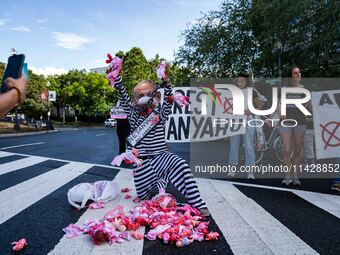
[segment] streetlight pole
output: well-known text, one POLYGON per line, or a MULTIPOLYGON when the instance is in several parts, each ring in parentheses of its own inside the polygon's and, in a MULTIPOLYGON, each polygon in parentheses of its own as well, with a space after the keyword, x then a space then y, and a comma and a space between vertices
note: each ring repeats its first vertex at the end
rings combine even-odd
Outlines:
MULTIPOLYGON (((49 93, 49 89, 48 92, 48 109, 49 107, 48 114, 48 123, 50 123, 50 101, 49 97, 50 99, 49 93)), ((46 84, 47 90, 50 86, 50 82, 48 81, 47 80, 46 84)))
MULTIPOLYGON (((21 131, 20 130, 20 125, 18 117, 18 106, 16 106, 15 109, 15 123, 14 128, 16 131, 17 132, 21 131)), ((11 50, 11 55, 13 56, 17 54, 17 50, 13 47, 11 50)))

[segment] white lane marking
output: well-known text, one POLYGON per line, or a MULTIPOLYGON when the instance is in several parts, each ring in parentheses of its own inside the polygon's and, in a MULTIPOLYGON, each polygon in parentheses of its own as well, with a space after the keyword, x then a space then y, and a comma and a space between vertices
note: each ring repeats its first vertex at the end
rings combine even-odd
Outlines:
POLYGON ((330 195, 324 196, 327 194, 316 194, 312 192, 303 191, 297 190, 292 191, 292 192, 307 201, 320 208, 337 217, 340 219, 340 197, 338 196, 330 195))
POLYGON ((105 133, 101 133, 103 134, 96 134, 97 137, 102 136, 107 134, 105 133))
MULTIPOLYGON (((144 241, 142 240, 135 240, 132 236, 131 241, 118 244, 109 245, 108 243, 101 245, 95 245, 90 255, 97 255, 118 254, 122 255, 125 254, 131 254, 142 255, 143 251, 143 247, 144 241)), ((131 172, 121 171, 121 175, 116 177, 118 182, 121 187, 128 187, 132 188, 131 194, 134 199, 137 195, 134 186, 134 184, 131 172), (127 178, 131 180, 128 182, 123 180, 127 178)), ((124 206, 125 213, 134 208, 135 204, 133 203, 132 199, 124 199, 125 194, 120 194, 120 201, 117 201, 116 203, 124 206)), ((143 226, 137 231, 143 234, 145 233, 145 227, 143 226)))
POLYGON ((240 215, 215 188, 213 181, 206 179, 197 179, 198 186, 202 197, 206 203, 213 218, 220 229, 234 254, 261 254, 265 255, 274 253, 271 251, 258 235, 240 215))
MULTIPOLYGON (((297 190, 295 189, 286 188, 271 186, 266 185, 262 185, 256 184, 246 183, 231 181, 222 181, 230 184, 243 186, 259 188, 275 190, 281 191, 285 191, 292 192, 297 190)), ((299 191, 315 193, 316 194, 317 194, 327 195, 329 194, 324 193, 315 192, 311 191, 299 190, 299 191)), ((340 197, 336 195, 335 195, 328 195, 333 197, 340 197)))
MULTIPOLYGON (((70 163, 61 167, 35 177, 16 185, 9 188, 0 192, 0 206, 1 210, 0 215, 0 224, 1 224, 14 216, 23 210, 32 205, 38 201, 62 186, 88 170, 92 165, 81 163, 70 163)), ((65 202, 67 201, 65 198, 65 202)))
POLYGON ((221 181, 214 181, 214 186, 218 191, 226 200, 255 231, 263 241, 274 254, 318 254, 318 253, 274 217, 253 200, 249 198, 235 187, 232 184, 221 181))
POLYGON ((25 144, 17 145, 13 146, 5 147, 0 148, 1 149, 9 149, 23 147, 37 145, 44 144, 47 142, 36 142, 38 143, 33 143, 25 144))
POLYGON ((302 190, 298 190, 271 186, 252 184, 238 182, 224 181, 236 185, 259 188, 274 190, 282 191, 291 192, 299 196, 309 202, 318 207, 339 218, 340 214, 340 196, 328 194, 309 191, 302 190))
MULTIPOLYGON (((115 167, 113 166, 100 164, 94 163, 85 163, 93 166, 97 166, 107 168, 122 170, 126 170, 131 171, 131 169, 119 167, 115 167)), ((50 157, 42 157, 40 158, 45 158, 47 160, 54 160, 69 163, 79 163, 78 161, 74 161, 62 159, 50 157)), ((15 153, 7 152, 10 153, 6 156, 11 155, 16 155, 28 157, 33 156, 35 155, 24 154, 20 153, 15 153)))
POLYGON ((0 158, 10 156, 14 154, 11 153, 0 151, 0 158))
MULTIPOLYGON (((81 235, 75 238, 68 238, 64 235, 59 242, 54 248, 48 255, 78 254, 80 255, 93 254, 137 254, 142 254, 143 248, 143 240, 138 241, 132 238, 131 241, 119 244, 102 244, 99 246, 94 245, 90 239, 89 235, 81 235)), ((126 210, 132 209, 134 205, 131 199, 127 200, 123 198, 125 194, 119 194, 119 196, 112 200, 107 203, 105 208, 95 210, 87 209, 85 213, 81 216, 75 224, 80 226, 88 219, 101 219, 106 213, 114 208, 119 204, 124 206, 125 212, 129 212, 126 210)), ((133 185, 132 173, 125 171, 120 171, 114 179, 122 187, 132 187, 133 185)), ((141 233, 145 233, 145 227, 141 227, 139 231, 141 233)), ((131 193, 133 197, 136 195, 135 190, 131 193)))
POLYGON ((47 160, 46 158, 34 156, 31 156, 26 158, 9 162, 8 163, 0 164, 0 175, 1 175, 14 171, 27 167, 43 162, 47 160))

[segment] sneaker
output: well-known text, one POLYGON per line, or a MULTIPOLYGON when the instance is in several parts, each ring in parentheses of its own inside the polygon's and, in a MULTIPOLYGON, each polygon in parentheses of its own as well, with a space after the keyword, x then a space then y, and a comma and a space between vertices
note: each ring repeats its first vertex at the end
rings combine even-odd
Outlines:
POLYGON ((233 172, 229 171, 227 175, 229 177, 234 177, 236 174, 236 172, 233 172))
POLYGON ((296 172, 294 172, 293 175, 292 179, 292 183, 295 185, 301 185, 301 183, 298 178, 298 176, 296 172))
POLYGON ((340 184, 336 183, 331 186, 331 190, 332 190, 340 192, 340 184))
POLYGON ((254 180, 255 178, 255 177, 254 173, 248 173, 247 179, 250 179, 254 180))
POLYGON ((292 183, 295 185, 301 185, 301 183, 298 178, 299 177, 293 177, 292 179, 292 183))
POLYGON ((211 216, 210 215, 210 213, 208 209, 206 208, 201 208, 203 209, 199 209, 199 213, 200 212, 202 216, 207 217, 211 216))
POLYGON ((288 186, 291 182, 292 184, 292 179, 289 177, 285 177, 282 181, 281 183, 287 185, 288 186))

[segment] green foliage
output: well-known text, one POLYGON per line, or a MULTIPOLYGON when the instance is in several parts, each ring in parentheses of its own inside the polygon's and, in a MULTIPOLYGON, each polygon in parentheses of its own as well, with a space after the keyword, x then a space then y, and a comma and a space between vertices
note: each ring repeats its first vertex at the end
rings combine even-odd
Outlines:
POLYGON ((19 106, 19 112, 24 113, 28 116, 30 117, 34 117, 38 118, 41 114, 43 114, 47 113, 48 109, 48 105, 47 103, 42 101, 40 97, 41 90, 45 87, 46 83, 46 78, 42 75, 38 75, 29 70, 29 78, 27 88, 27 92, 25 101, 19 106))
MULTIPOLYGON (((57 97, 56 102, 50 102, 51 106, 56 107, 58 116, 62 116, 60 110, 66 107, 70 107, 75 110, 77 116, 82 116, 86 118, 106 117, 110 111, 110 107, 116 104, 117 100, 117 91, 109 86, 109 83, 104 75, 96 73, 88 73, 84 70, 72 70, 65 74, 49 76, 46 78, 41 75, 37 75, 29 71, 29 77, 27 97, 23 104, 21 105, 19 111, 29 116, 39 118, 40 115, 46 115, 48 110, 48 103, 41 100, 40 96, 42 89, 55 90, 57 97), (50 84, 47 88, 47 82, 50 84)), ((147 60, 140 48, 135 47, 125 53, 120 51, 115 54, 124 59, 123 70, 123 76, 125 85, 129 92, 131 93, 135 85, 142 80, 146 79, 150 79, 157 82, 156 67, 160 62, 160 58, 157 54, 152 60, 147 60)), ((174 83, 180 85, 189 85, 189 70, 176 64, 170 67, 171 77, 174 83)), ((0 62, 0 74, 2 78, 5 65, 0 62)))
POLYGON ((101 116, 106 116, 109 112, 110 107, 116 100, 115 92, 113 90, 109 85, 105 75, 94 73, 87 73, 83 70, 73 70, 59 76, 52 76, 48 77, 50 84, 50 90, 55 90, 57 94, 57 99, 56 103, 57 107, 62 107, 69 106, 76 110, 76 115, 80 114, 92 117, 101 116))
POLYGON ((2 80, 4 72, 5 66, 5 64, 0 62, 0 84, 2 84, 2 80))
MULTIPOLYGON (((177 62, 185 66, 199 77, 232 77, 238 72, 246 72, 253 73, 256 77, 264 67, 274 76, 278 76, 278 57, 281 52, 283 68, 287 68, 293 64, 299 65, 303 71, 303 76, 316 77, 338 77, 340 68, 339 50, 340 46, 336 23, 332 17, 329 7, 325 1, 318 1, 302 0, 298 1, 284 0, 247 0, 232 1, 224 0, 218 11, 212 11, 206 14, 182 32, 184 44, 179 50, 176 57, 177 62), (282 51, 278 51, 275 46, 278 41, 282 42, 282 51)), ((333 9, 336 19, 340 20, 340 5, 335 5, 336 1, 330 1, 330 5, 333 9)))
POLYGON ((133 48, 124 54, 123 75, 124 83, 127 89, 130 93, 132 92, 133 88, 139 81, 149 79, 155 78, 156 77, 152 75, 157 71, 153 70, 152 69, 151 65, 147 60, 144 55, 141 49, 136 47, 133 47, 133 48))

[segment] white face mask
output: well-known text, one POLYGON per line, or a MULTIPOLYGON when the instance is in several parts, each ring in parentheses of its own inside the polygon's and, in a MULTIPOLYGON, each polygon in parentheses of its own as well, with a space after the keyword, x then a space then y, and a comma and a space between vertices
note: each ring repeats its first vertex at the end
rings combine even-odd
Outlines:
POLYGON ((144 105, 149 104, 149 102, 152 97, 146 96, 142 96, 144 97, 139 98, 136 104, 137 105, 144 105))
POLYGON ((135 104, 136 107, 137 105, 137 108, 142 108, 150 106, 155 107, 159 104, 159 102, 154 96, 153 98, 148 96, 144 96, 139 99, 138 100, 135 104), (152 99, 152 103, 150 105, 150 99, 152 99))

